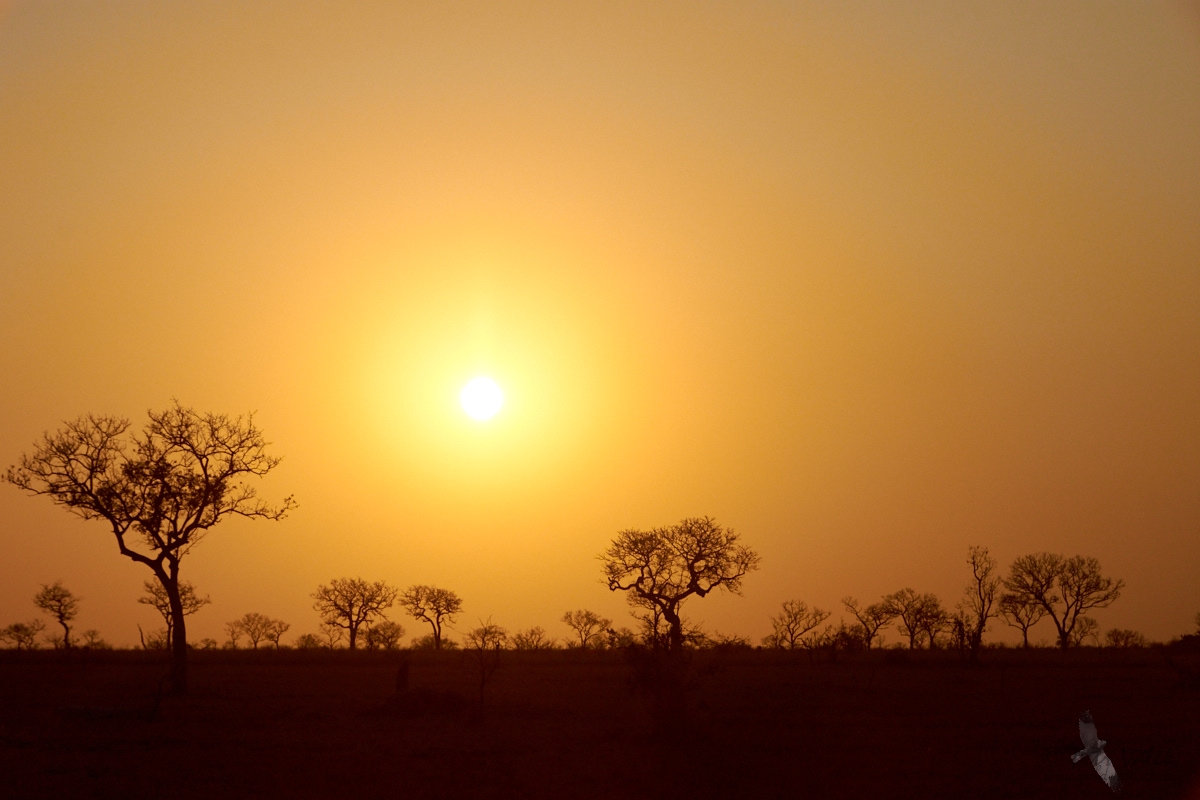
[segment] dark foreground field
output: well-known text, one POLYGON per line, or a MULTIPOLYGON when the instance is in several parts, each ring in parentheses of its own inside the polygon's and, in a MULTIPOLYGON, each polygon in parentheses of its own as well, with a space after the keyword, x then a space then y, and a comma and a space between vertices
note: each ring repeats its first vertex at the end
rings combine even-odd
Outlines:
MULTIPOLYGON (((629 688, 631 668, 622 654, 583 652, 505 653, 481 716, 475 704, 421 689, 474 694, 473 672, 460 654, 412 653, 408 707, 392 705, 399 656, 395 653, 197 652, 192 661, 192 692, 183 699, 164 698, 153 721, 128 712, 148 709, 165 666, 156 654, 133 652, 76 654, 0 652, 0 797, 45 797, 664 798, 1102 798, 1111 794, 1086 762, 1074 765, 1068 756, 1080 747, 1075 720, 1082 709, 1091 709, 1129 797, 1200 800, 1200 686, 1182 679, 1161 651, 987 652, 982 667, 967 670, 953 654, 877 652, 814 665, 806 656, 766 652, 701 653, 691 662, 695 677, 682 731, 655 727, 648 697, 629 688)), ((1198 669, 1197 657, 1174 656, 1176 663, 1198 669)))

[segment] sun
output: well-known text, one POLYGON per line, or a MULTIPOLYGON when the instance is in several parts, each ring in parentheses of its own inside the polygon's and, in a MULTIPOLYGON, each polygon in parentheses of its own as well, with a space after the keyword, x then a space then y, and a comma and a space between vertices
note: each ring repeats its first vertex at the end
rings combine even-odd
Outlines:
POLYGON ((474 378, 467 383, 462 390, 459 397, 462 408, 471 418, 482 421, 492 418, 502 408, 504 401, 503 392, 497 383, 489 377, 480 376, 474 378))

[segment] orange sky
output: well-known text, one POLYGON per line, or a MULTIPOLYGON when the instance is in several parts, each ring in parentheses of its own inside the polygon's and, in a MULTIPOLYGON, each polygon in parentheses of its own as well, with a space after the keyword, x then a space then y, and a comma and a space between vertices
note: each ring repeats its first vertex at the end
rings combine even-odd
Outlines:
MULTIPOLYGON (((226 522, 184 561, 184 576, 215 601, 189 623, 189 638, 220 637, 223 623, 254 610, 290 621, 293 635, 316 630, 309 592, 340 575, 448 586, 466 601, 459 628, 489 616, 511 630, 538 624, 561 636, 564 610, 588 607, 628 624, 624 602, 601 585, 598 555, 618 531, 708 514, 739 531, 764 557, 743 596, 692 601, 687 613, 713 630, 761 638, 783 599, 839 610, 846 593, 868 601, 907 585, 954 605, 967 579, 967 545, 986 544, 1002 563, 1038 550, 1094 556, 1129 588, 1098 620, 1162 639, 1188 631, 1200 598, 1200 12, 1185 4, 920 4, 920 9, 842 4, 432 4, 294 3, 8 3, 0 12, 0 467, 14 463, 42 432, 86 411, 144 417, 175 398, 202 411, 252 411, 284 463, 260 488, 272 500, 294 492, 301 507, 284 523, 226 522), (456 392, 475 373, 492 374, 509 394, 506 409, 487 425, 465 418, 456 392)), ((0 624, 33 618, 37 586, 60 579, 85 598, 78 624, 129 645, 154 614, 134 601, 149 571, 119 556, 106 528, 0 485, 0 624)))

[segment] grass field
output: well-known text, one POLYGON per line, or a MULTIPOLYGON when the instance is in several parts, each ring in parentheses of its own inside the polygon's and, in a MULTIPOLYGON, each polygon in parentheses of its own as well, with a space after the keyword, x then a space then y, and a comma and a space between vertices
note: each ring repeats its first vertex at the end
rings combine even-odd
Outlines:
MULTIPOLYGON (((668 719, 652 714, 652 696, 631 686, 632 667, 621 652, 505 652, 480 711, 473 665, 460 653, 409 653, 412 704, 394 704, 399 653, 197 651, 192 657, 192 691, 184 698, 163 697, 154 720, 145 719, 166 668, 162 655, 137 651, 0 653, 0 797, 665 798, 1101 798, 1111 794, 1086 761, 1075 765, 1068 757, 1080 747, 1075 719, 1090 708, 1129 797, 1200 800, 1200 687, 1182 680, 1161 650, 1073 652, 986 650, 982 666, 967 669, 952 653, 882 651, 811 663, 807 654, 756 651, 702 652, 693 656, 684 704, 668 719)), ((1200 670, 1200 657, 1174 655, 1174 662, 1200 670)))

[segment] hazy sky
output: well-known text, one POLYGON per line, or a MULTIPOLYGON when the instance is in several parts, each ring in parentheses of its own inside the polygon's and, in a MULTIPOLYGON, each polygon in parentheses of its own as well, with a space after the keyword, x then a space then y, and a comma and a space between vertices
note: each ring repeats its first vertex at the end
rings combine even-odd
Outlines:
MULTIPOLYGON (((225 522, 183 562, 183 575, 215 602, 189 621, 189 638, 221 637, 223 623, 254 610, 291 622, 289 636, 317 630, 309 593, 335 576, 445 585, 465 598, 459 630, 489 616, 511 630, 538 624, 561 636, 566 609, 591 608, 630 625, 623 598, 603 587, 598 556, 619 530, 710 514, 763 555, 743 594, 690 602, 686 613, 712 630, 761 638, 781 601, 795 597, 836 612, 847 593, 869 602, 906 585, 956 603, 967 580, 967 546, 985 544, 1002 563, 1040 550, 1094 556, 1129 587, 1098 620, 1163 639, 1189 630, 1200 596, 1200 9, 1184 3, 328 3, 0 2, 0 468, 15 462, 43 432, 86 412, 126 415, 137 423, 175 398, 202 411, 251 412, 284 462, 259 488, 269 500, 295 493, 300 508, 282 523, 225 522), (508 395, 503 413, 483 425, 462 414, 456 393, 476 373, 494 376, 508 395)), ((127 645, 156 618, 134 602, 149 571, 120 556, 109 530, 3 484, 0 488, 0 625, 33 618, 38 585, 60 579, 85 599, 78 624, 127 645)))

